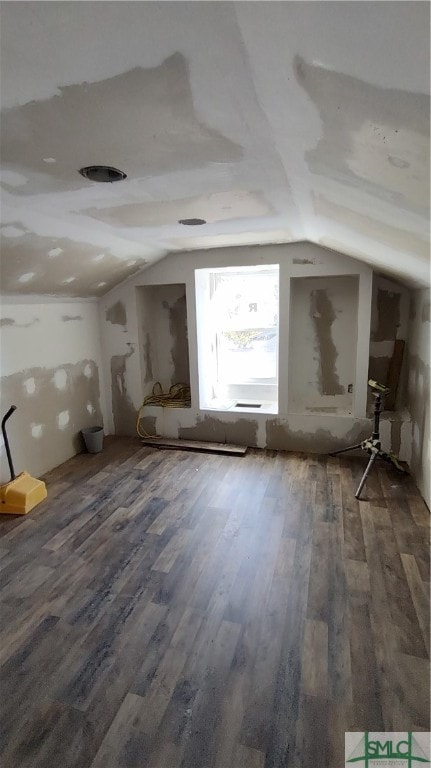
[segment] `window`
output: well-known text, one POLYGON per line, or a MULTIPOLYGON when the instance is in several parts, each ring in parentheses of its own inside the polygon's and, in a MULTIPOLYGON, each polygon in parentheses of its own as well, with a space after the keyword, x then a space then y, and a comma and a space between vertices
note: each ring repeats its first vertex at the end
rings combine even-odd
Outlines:
POLYGON ((253 410, 257 407, 260 412, 276 412, 278 400, 279 272, 278 265, 241 267, 196 270, 196 289, 200 394, 200 407, 222 410, 253 410))

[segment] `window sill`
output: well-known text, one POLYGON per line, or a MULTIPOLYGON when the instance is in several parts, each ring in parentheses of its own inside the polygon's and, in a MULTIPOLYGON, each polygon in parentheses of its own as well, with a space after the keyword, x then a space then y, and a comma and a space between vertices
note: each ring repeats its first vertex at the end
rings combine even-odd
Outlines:
POLYGON ((261 401, 260 407, 254 407, 251 405, 245 405, 241 407, 236 406, 237 399, 233 399, 231 400, 213 400, 211 403, 201 406, 200 410, 205 411, 214 411, 232 413, 242 413, 265 414, 278 414, 278 403, 269 401, 261 401))

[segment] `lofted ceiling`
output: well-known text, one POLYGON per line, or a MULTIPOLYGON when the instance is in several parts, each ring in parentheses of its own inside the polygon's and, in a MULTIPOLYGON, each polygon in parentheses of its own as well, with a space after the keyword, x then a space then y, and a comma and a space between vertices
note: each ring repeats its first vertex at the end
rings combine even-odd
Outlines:
POLYGON ((247 244, 281 243, 308 240, 366 261, 376 269, 418 286, 429 280, 429 8, 428 2, 3 2, 1 10, 1 286, 4 293, 98 296, 146 265, 173 251, 247 244), (127 173, 127 180, 110 184, 91 182, 78 174, 80 167, 97 164, 111 165, 127 173), (191 227, 178 221, 201 217, 207 224, 191 227))

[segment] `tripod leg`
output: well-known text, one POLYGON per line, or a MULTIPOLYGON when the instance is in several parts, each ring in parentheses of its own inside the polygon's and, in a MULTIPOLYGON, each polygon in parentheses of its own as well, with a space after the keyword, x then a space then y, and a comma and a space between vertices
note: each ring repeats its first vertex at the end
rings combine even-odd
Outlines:
POLYGON ((341 449, 338 450, 329 454, 330 456, 334 456, 348 451, 357 449, 362 447, 362 442, 358 444, 354 445, 347 448, 341 449))
POLYGON ((376 459, 378 454, 374 452, 371 456, 363 475, 356 493, 355 498, 359 499, 362 490, 367 478, 376 459))

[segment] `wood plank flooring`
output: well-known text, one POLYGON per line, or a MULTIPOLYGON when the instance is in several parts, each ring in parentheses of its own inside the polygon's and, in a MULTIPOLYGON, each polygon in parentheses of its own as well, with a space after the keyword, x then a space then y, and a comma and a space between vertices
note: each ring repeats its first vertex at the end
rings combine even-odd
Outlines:
POLYGON ((26 518, 0 518, 1 638, 0 652, 1 768, 340 768, 344 765, 345 730, 429 730, 429 513, 411 480, 380 464, 369 479, 363 501, 353 498, 365 459, 254 451, 241 458, 143 448, 136 439, 110 439, 101 455, 80 454, 46 476, 49 498, 26 518))

